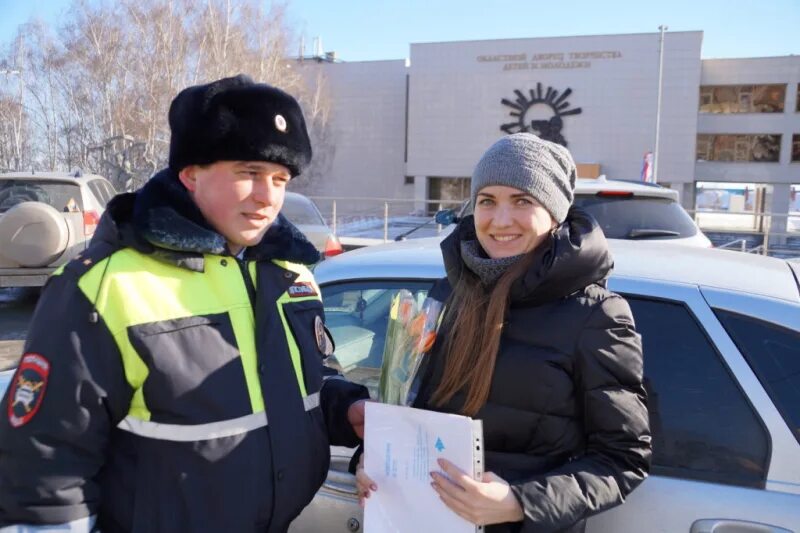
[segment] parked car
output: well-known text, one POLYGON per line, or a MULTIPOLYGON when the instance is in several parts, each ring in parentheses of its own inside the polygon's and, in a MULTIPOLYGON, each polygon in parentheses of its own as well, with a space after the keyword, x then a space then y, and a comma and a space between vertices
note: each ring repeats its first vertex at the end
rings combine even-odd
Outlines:
POLYGON ((343 250, 339 240, 326 223, 313 201, 301 194, 287 191, 281 213, 301 231, 306 235, 306 236, 325 257, 330 257, 340 254, 343 250))
POLYGON ((95 231, 107 203, 116 193, 112 184, 102 176, 64 173, 17 172, 0 174, 0 287, 40 286, 44 284, 49 274, 85 249, 95 231))
MULTIPOLYGON (((729 251, 620 240, 611 242, 616 267, 608 286, 628 299, 644 343, 645 385, 648 392, 654 452, 651 476, 622 505, 588 520, 587 533, 666 532, 800 532, 800 284, 800 263, 729 251)), ((375 397, 391 298, 401 287, 422 301, 435 280, 445 275, 437 240, 431 237, 359 249, 320 264, 314 272, 322 290, 327 325, 336 341, 336 361, 349 379, 365 384, 375 397)), ((362 511, 358 505, 354 477, 346 471, 352 450, 333 446, 329 476, 312 503, 294 523, 291 532, 356 532, 362 528, 362 511)))
POLYGON ((601 176, 597 179, 578 179, 576 185, 574 204, 588 211, 599 223, 608 239, 655 240, 665 244, 678 244, 705 247, 711 247, 712 243, 702 232, 694 221, 680 204, 678 192, 655 184, 617 180, 608 180, 601 176))

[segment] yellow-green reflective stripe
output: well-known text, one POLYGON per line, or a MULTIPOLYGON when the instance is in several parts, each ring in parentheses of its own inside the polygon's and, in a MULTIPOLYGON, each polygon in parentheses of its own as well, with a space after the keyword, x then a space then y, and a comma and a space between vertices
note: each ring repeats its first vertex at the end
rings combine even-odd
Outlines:
POLYGON ((128 336, 128 327, 140 324, 201 315, 229 313, 245 373, 245 377, 253 411, 264 411, 263 399, 257 372, 253 310, 241 272, 230 258, 211 255, 205 255, 205 273, 199 273, 166 264, 130 249, 123 249, 97 264, 80 279, 79 286, 89 300, 96 303, 97 310, 107 324, 121 351, 127 380, 135 391, 130 414, 140 419, 149 420, 150 414, 140 390, 147 376, 147 368, 131 345, 128 336), (105 261, 111 261, 106 270, 105 261), (100 278, 105 277, 100 287, 100 278))
POLYGON ((312 296, 297 298, 293 298, 289 296, 288 292, 284 292, 279 298, 276 303, 279 314, 285 333, 290 354, 300 390, 304 398, 308 395, 305 385, 300 351, 292 333, 285 315, 283 306, 288 303, 294 303, 312 300, 321 301, 319 288, 316 283, 310 270, 302 265, 280 260, 274 260, 273 262, 280 267, 298 274, 295 283, 310 283, 315 289, 317 296, 312 296))
MULTIPOLYGON (((284 330, 293 366, 301 393, 305 397, 307 393, 304 382, 301 359, 301 355, 298 347, 287 321, 283 307, 284 304, 290 301, 288 294, 284 293, 277 301, 277 308, 284 330)), ((293 299, 292 302, 311 300, 316 299, 312 297, 293 299)))
POLYGON ((141 387, 148 374, 148 370, 146 366, 130 343, 127 333, 127 319, 125 315, 126 307, 120 303, 113 302, 109 303, 109 292, 108 281, 112 272, 105 265, 114 258, 112 265, 117 266, 122 266, 131 259, 124 257, 124 250, 101 261, 80 278, 78 285, 89 301, 93 303, 98 313, 102 316, 114 339, 120 351, 126 379, 134 391, 129 413, 135 413, 138 418, 146 420, 150 419, 150 413, 145 404, 141 387))
MULTIPOLYGON (((264 411, 265 407, 258 370, 258 360, 256 346, 254 306, 250 300, 245 281, 242 277, 241 270, 237 268, 240 288, 248 305, 244 308, 237 309, 235 317, 232 311, 231 316, 234 332, 240 352, 246 382, 252 409, 254 413, 264 411)), ((254 287, 256 287, 255 274, 255 263, 251 262, 247 265, 254 287)))
POLYGON ((66 264, 63 264, 50 274, 52 276, 57 276, 62 274, 66 266, 66 264))
POLYGON ((248 264, 248 270, 250 274, 253 283, 253 287, 257 290, 257 277, 256 262, 251 260, 248 264))

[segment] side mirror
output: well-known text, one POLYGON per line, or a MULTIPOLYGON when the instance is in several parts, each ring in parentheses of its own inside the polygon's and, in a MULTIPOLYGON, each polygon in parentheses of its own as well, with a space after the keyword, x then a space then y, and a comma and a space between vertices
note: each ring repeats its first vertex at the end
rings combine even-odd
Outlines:
POLYGON ((434 219, 436 223, 445 226, 458 222, 458 217, 453 209, 444 209, 446 210, 441 210, 436 213, 434 219))

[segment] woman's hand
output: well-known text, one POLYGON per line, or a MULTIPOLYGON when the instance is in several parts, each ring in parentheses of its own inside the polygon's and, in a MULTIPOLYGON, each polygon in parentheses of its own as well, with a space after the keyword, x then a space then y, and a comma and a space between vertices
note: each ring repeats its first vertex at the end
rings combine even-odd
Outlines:
POLYGON ((362 454, 360 458, 356 471, 356 482, 360 506, 364 507, 366 498, 370 497, 370 492, 377 490, 377 486, 366 474, 364 468, 364 454, 362 454))
POLYGON ((448 477, 436 472, 430 473, 433 479, 432 486, 446 505, 458 515, 476 525, 487 525, 499 523, 523 521, 524 516, 523 511, 519 502, 512 492, 507 482, 491 472, 484 473, 482 481, 476 481, 448 461, 440 458, 437 462, 448 477))

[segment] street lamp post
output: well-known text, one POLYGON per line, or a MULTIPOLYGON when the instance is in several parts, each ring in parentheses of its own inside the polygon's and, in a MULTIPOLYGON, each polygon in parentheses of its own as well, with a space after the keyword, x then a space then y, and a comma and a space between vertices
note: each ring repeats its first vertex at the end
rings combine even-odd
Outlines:
POLYGON ((664 50, 664 36, 668 28, 665 24, 658 27, 660 31, 659 48, 659 66, 658 79, 657 102, 655 134, 655 141, 653 153, 653 182, 658 184, 658 174, 660 122, 662 97, 663 62, 664 50))

